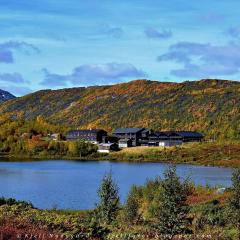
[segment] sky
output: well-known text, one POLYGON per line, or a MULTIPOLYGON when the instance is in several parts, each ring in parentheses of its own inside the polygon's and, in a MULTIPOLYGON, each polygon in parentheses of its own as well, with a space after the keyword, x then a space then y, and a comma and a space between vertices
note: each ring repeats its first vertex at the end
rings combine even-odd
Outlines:
POLYGON ((84 86, 113 84, 138 79, 147 79, 168 82, 178 82, 208 78, 214 78, 234 80, 240 80, 240 0, 204 0, 200 1, 178 0, 123 0, 119 1, 107 0, 30 0, 0 0, 0 89, 6 90, 18 96, 42 89, 54 89, 84 86))

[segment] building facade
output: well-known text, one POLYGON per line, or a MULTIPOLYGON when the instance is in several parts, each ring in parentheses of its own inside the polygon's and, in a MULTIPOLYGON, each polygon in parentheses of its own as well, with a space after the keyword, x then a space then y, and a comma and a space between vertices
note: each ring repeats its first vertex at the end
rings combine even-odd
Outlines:
POLYGON ((132 147, 132 140, 130 139, 120 139, 118 143, 119 144, 119 148, 125 148, 132 147))
POLYGON ((180 145, 186 142, 199 142, 203 140, 204 136, 198 132, 188 131, 163 131, 157 132, 159 131, 154 132, 153 130, 144 128, 119 128, 113 132, 112 136, 108 136, 107 132, 101 129, 77 130, 72 130, 67 133, 66 140, 80 140, 89 142, 97 144, 106 144, 102 146, 98 149, 103 151, 109 149, 100 149, 112 145, 110 144, 114 143, 118 144, 120 148, 139 146, 161 146, 163 147, 180 145))
POLYGON ((156 132, 149 135, 149 146, 164 146, 162 147, 169 146, 173 146, 180 145, 185 142, 198 142, 202 141, 203 137, 203 135, 197 132, 187 131, 166 131, 162 132, 156 132))
POLYGON ((91 129, 87 130, 72 130, 68 131, 67 136, 66 134, 66 139, 69 140, 80 140, 90 142, 95 144, 100 143, 102 143, 104 138, 105 137, 107 136, 107 132, 105 130, 99 129, 91 129))
POLYGON ((142 132, 146 129, 142 128, 118 128, 120 129, 116 129, 113 133, 113 136, 118 138, 119 140, 128 139, 132 141, 132 146, 139 146, 140 144, 140 140, 142 136, 142 132))

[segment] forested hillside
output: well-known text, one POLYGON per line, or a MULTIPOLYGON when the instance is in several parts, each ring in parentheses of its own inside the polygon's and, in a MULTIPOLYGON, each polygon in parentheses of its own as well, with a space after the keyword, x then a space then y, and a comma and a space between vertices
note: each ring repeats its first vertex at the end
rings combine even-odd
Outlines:
POLYGON ((110 86, 100 86, 84 88, 78 88, 55 90, 44 90, 5 102, 0 105, 0 114, 8 112, 17 117, 34 118, 41 115, 54 123, 63 124, 73 127, 88 128, 103 128, 109 131, 118 127, 147 127, 159 130, 196 130, 205 134, 210 138, 229 138, 233 139, 240 138, 240 82, 220 80, 212 80, 190 81, 179 83, 166 83, 155 81, 138 80, 120 84, 110 86))
POLYGON ((7 100, 15 98, 15 96, 8 92, 0 89, 0 103, 7 101, 7 100))

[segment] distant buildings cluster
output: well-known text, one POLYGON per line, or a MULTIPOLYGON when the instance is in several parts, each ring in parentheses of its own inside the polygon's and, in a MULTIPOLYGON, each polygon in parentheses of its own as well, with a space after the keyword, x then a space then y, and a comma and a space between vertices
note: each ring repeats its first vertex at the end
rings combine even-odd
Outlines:
POLYGON ((82 140, 96 144, 98 144, 99 148, 99 152, 108 152, 115 149, 119 148, 123 148, 135 146, 160 146, 164 147, 171 146, 180 145, 185 142, 199 142, 203 140, 203 135, 197 132, 189 131, 154 131, 150 129, 144 128, 117 128, 110 137, 105 130, 99 129, 77 130, 72 130, 67 133, 66 140, 82 140))

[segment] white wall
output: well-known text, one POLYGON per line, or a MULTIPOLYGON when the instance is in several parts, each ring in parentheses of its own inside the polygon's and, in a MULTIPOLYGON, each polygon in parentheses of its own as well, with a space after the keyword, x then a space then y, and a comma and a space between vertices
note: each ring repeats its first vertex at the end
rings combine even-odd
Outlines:
POLYGON ((127 148, 128 146, 128 144, 120 143, 119 146, 119 148, 127 148))
POLYGON ((104 150, 98 149, 100 150, 96 150, 100 153, 109 153, 111 151, 109 150, 104 150))
POLYGON ((165 141, 163 141, 159 142, 159 146, 165 147, 172 146, 181 145, 182 143, 182 141, 167 140, 165 141))

